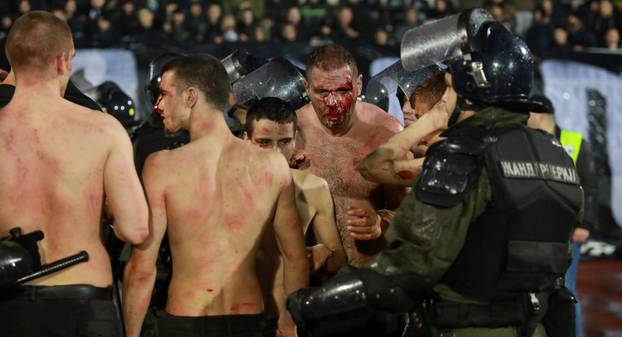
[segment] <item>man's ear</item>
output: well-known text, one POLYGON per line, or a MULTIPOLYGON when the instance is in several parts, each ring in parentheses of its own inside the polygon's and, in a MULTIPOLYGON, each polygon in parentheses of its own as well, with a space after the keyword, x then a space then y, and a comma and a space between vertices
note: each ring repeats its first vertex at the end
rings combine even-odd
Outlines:
POLYGON ((304 87, 307 92, 309 91, 310 87, 309 83, 305 77, 304 82, 304 87))
POLYGON ((184 97, 186 104, 187 107, 192 108, 197 104, 199 94, 197 88, 190 86, 185 91, 185 97, 184 97))
POLYGON ((357 89, 356 94, 357 97, 361 95, 362 89, 363 79, 362 74, 359 74, 356 79, 356 85, 357 89))
POLYGON ((70 52, 63 52, 55 58, 56 64, 56 70, 58 75, 63 75, 70 74, 72 70, 72 53, 70 52))

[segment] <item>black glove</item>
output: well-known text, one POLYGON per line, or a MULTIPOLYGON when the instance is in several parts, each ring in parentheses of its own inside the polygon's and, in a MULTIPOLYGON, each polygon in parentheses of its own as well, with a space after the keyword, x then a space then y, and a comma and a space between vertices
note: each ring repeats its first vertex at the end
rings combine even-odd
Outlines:
POLYGON ((288 296, 287 306, 297 326, 304 327, 316 321, 328 318, 341 317, 360 317, 361 313, 377 310, 395 313, 403 313, 411 311, 421 299, 430 298, 434 295, 417 274, 412 273, 386 276, 368 269, 359 269, 352 272, 334 277, 320 287, 301 289, 288 296))

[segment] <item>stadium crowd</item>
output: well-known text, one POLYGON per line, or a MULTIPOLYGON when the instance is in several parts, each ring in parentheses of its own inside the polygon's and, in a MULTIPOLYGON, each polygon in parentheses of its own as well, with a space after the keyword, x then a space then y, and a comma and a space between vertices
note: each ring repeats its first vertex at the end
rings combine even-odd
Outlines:
POLYGON ((524 38, 536 55, 544 51, 575 51, 593 47, 613 49, 620 49, 620 30, 622 26, 621 2, 612 0, 573 1, 551 0, 536 1, 529 5, 515 6, 515 2, 496 0, 477 1, 473 4, 462 1, 438 0, 389 0, 385 1, 363 0, 278 0, 226 1, 184 0, 11 0, 0 3, 0 38, 6 35, 13 21, 21 14, 38 9, 51 11, 70 25, 77 48, 98 48, 115 47, 127 41, 161 41, 199 44, 291 42, 318 44, 329 41, 338 43, 363 42, 373 46, 379 56, 397 55, 401 38, 405 31, 421 24, 456 12, 458 8, 474 5, 483 6, 508 28, 524 38))

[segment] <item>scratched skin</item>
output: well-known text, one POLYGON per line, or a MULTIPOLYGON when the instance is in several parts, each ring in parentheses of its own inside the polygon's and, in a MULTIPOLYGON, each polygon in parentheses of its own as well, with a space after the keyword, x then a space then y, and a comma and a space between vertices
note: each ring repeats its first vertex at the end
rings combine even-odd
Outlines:
POLYGON ((150 205, 154 237, 152 241, 134 250, 126 270, 127 296, 125 312, 130 319, 128 336, 137 336, 151 292, 142 292, 142 284, 152 285, 155 275, 155 262, 160 241, 167 230, 173 263, 172 278, 168 291, 166 311, 175 316, 197 316, 255 314, 263 311, 263 297, 255 270, 258 247, 263 236, 276 233, 283 255, 299 263, 289 269, 284 278, 300 278, 298 286, 289 292, 307 284, 307 266, 304 253, 304 241, 294 202, 293 186, 287 162, 280 154, 262 150, 233 136, 226 125, 221 111, 206 103, 202 92, 194 103, 186 103, 188 89, 181 94, 178 88, 182 82, 176 79, 173 70, 162 75, 161 96, 157 106, 167 131, 172 132, 182 128, 190 131, 191 143, 174 150, 157 152, 147 159, 143 173, 143 180, 150 205), (197 106, 188 110, 187 105, 197 106))
POLYGON ((168 235, 173 261, 173 276, 168 292, 167 313, 182 316, 260 313, 263 308, 258 279, 253 271, 258 240, 266 228, 273 212, 274 200, 288 177, 273 171, 273 164, 247 144, 237 142, 219 151, 213 151, 207 143, 198 141, 173 152, 162 153, 152 164, 165 176, 168 235))
POLYGON ((328 72, 312 67, 307 76, 307 89, 311 102, 297 111, 300 131, 296 141, 297 147, 305 154, 305 161, 301 167, 327 180, 334 199, 337 224, 348 259, 351 265, 361 266, 383 247, 382 239, 366 241, 354 239, 347 227, 347 210, 351 207, 364 209, 375 215, 377 209, 396 209, 405 191, 401 188, 383 186, 365 180, 355 168, 356 164, 401 129, 400 124, 385 112, 373 105, 356 101, 356 97, 360 92, 360 81, 348 65, 328 72))
MULTIPOLYGON (((147 235, 147 205, 133 163, 129 138, 119 123, 109 115, 89 110, 62 99, 56 90, 56 98, 43 93, 44 89, 37 88, 36 81, 28 82, 28 77, 22 74, 23 81, 18 83, 16 92, 9 105, 0 111, 0 149, 3 158, 0 162, 0 236, 6 236, 12 227, 20 226, 25 234, 40 229, 46 237, 38 243, 43 264, 86 250, 90 260, 30 283, 40 285, 85 284, 103 287, 112 284, 112 275, 108 256, 100 239, 102 209, 106 188, 113 188, 110 184, 114 179, 116 191, 122 193, 121 200, 109 190, 109 200, 118 211, 119 202, 132 208, 116 214, 117 220, 123 221, 142 231, 142 239, 147 235), (111 160, 112 155, 121 160, 111 160)), ((117 231, 126 225, 118 223, 117 231)), ((137 238, 132 233, 127 237, 137 238)))

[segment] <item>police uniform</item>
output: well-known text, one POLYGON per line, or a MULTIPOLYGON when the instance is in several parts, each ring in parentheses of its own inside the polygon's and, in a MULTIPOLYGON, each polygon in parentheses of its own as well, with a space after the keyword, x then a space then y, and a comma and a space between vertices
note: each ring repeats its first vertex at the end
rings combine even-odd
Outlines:
MULTIPOLYGON (((411 321, 406 332, 411 336, 532 336, 569 337, 574 330, 573 296, 563 286, 563 276, 569 264, 569 242, 574 225, 580 219, 583 193, 574 166, 557 139, 541 131, 526 128, 527 111, 539 111, 528 99, 533 79, 534 59, 525 43, 491 18, 489 13, 476 9, 452 16, 407 32, 402 43, 402 62, 407 70, 423 69, 438 62, 447 64, 460 107, 475 114, 447 129, 442 135, 448 138, 429 147, 419 179, 396 213, 394 221, 386 234, 389 244, 387 249, 374 258, 368 267, 338 276, 320 288, 300 290, 288 298, 288 308, 298 324, 313 330, 316 322, 355 315, 369 307, 389 312, 411 312, 411 321)), ((449 122, 460 114, 458 108, 449 122)))
MULTIPOLYGON (((413 192, 407 196, 387 234, 391 249, 381 253, 370 265, 371 269, 387 275, 415 271, 428 285, 433 285, 438 297, 428 313, 433 325, 456 336, 522 336, 520 329, 534 329, 545 314, 549 291, 538 293, 537 289, 554 289, 562 285, 555 283, 568 267, 568 244, 581 202, 582 196, 577 175, 572 163, 557 140, 543 132, 527 129, 524 125, 529 115, 513 113, 500 108, 491 107, 478 112, 472 117, 445 131, 446 140, 435 145, 429 150, 422 175, 413 192), (496 329, 482 327, 468 328, 471 324, 489 326, 509 326, 496 329)), ((542 327, 538 327, 534 336, 545 336, 542 327)))

